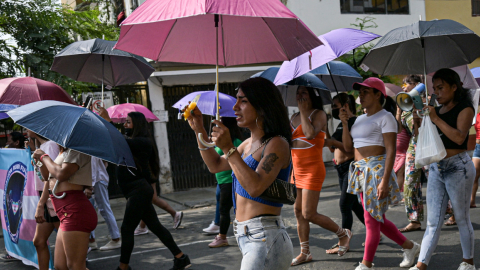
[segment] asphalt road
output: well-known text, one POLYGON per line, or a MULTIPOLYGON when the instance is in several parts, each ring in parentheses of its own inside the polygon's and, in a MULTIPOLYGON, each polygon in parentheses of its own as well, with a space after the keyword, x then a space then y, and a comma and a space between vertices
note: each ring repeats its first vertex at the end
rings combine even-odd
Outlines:
MULTIPOLYGON (((212 249, 208 247, 208 243, 215 237, 202 234, 202 229, 208 226, 213 218, 215 207, 206 207, 198 209, 184 210, 185 215, 181 227, 176 230, 170 230, 182 250, 189 255, 192 261, 192 269, 202 270, 219 269, 240 269, 241 255, 231 229, 228 234, 230 246, 222 248, 212 249)), ((337 241, 335 235, 315 225, 311 225, 310 249, 314 258, 313 262, 299 266, 290 269, 354 269, 362 259, 363 253, 362 243, 365 237, 365 228, 356 218, 353 229, 354 236, 351 245, 351 250, 342 258, 332 255, 325 254, 325 250, 337 241)), ((173 263, 172 256, 164 246, 152 233, 135 237, 135 247, 130 264, 134 270, 154 270, 170 269, 173 263)), ((458 228, 444 226, 438 246, 428 269, 457 269, 462 257, 458 228)), ((377 251, 375 261, 375 269, 403 269, 397 266, 402 260, 400 247, 385 237, 377 251)), ((339 224, 341 218, 338 205, 339 194, 338 187, 333 187, 323 190, 318 207, 318 212, 330 217, 339 224)), ((86 266, 91 270, 117 269, 120 249, 109 251, 93 251, 88 255, 89 261, 86 266)), ((300 250, 295 219, 292 206, 286 206, 282 213, 294 246, 295 256, 300 250)), ((403 206, 398 206, 387 211, 387 217, 399 227, 407 224, 406 215, 403 206)), ((13 270, 34 269, 19 262, 0 262, 0 270, 13 270)), ((108 233, 105 223, 100 223, 96 231, 98 244, 102 245, 109 241, 106 236, 108 233)), ((477 236, 480 236, 480 209, 472 209, 471 213, 473 225, 477 236)), ((423 230, 405 234, 408 238, 420 243, 424 232, 423 230)), ((159 215, 160 221, 171 229, 173 219, 168 215, 159 215)), ((480 242, 476 240, 475 246, 476 262, 480 267, 480 242)), ((51 237, 53 249, 55 233, 51 237)), ((0 250, 3 250, 3 241, 0 241, 0 250)), ((422 229, 426 228, 423 222, 422 229)))

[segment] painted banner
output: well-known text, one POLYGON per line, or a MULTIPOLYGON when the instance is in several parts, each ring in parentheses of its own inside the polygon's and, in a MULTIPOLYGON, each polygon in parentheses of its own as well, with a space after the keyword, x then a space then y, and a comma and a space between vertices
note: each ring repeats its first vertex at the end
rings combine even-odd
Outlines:
POLYGON ((102 97, 101 92, 94 92, 82 93, 82 102, 86 101, 87 96, 91 95, 93 99, 92 100, 93 111, 98 113, 99 111, 99 106, 101 106, 105 108, 108 108, 114 105, 113 98, 113 92, 111 91, 104 91, 104 95, 103 106, 102 105, 102 97))
MULTIPOLYGON (((35 188, 34 170, 30 160, 30 154, 28 150, 12 149, 5 148, 0 150, 0 210, 3 236, 5 244, 5 248, 10 256, 20 259, 24 264, 33 266, 38 268, 38 262, 36 250, 33 244, 33 240, 36 228, 35 214, 37 205, 39 200, 39 195, 35 188)), ((49 268, 53 270, 53 261, 51 258, 49 268)))

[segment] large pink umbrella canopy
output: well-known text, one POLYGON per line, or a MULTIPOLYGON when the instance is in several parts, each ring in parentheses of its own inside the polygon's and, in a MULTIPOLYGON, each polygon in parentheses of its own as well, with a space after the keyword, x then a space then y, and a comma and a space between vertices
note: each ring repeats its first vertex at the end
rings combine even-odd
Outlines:
POLYGON ((0 80, 0 103, 6 104, 23 105, 42 100, 54 100, 64 102, 71 104, 77 105, 75 101, 71 98, 69 94, 59 86, 53 83, 32 77, 20 77, 18 78, 8 78, 0 80))
POLYGON ((115 48, 162 62, 178 62, 217 65, 216 44, 218 40, 218 66, 229 66, 290 60, 322 44, 318 38, 287 8, 278 0, 148 0, 139 7, 122 23, 120 37, 115 48), (215 14, 219 14, 218 33, 218 39, 216 39, 215 14))
POLYGON ((158 121, 159 120, 149 109, 144 106, 140 104, 132 103, 124 103, 126 104, 121 104, 113 106, 107 108, 107 111, 113 123, 124 123, 128 115, 128 113, 133 112, 139 112, 143 114, 148 122, 158 121))

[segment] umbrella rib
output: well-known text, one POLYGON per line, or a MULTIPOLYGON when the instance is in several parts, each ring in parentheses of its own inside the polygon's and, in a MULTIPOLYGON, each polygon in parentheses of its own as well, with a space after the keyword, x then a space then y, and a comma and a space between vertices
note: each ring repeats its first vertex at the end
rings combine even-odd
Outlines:
POLYGON ((265 20, 264 16, 263 18, 262 16, 261 18, 270 30, 272 34, 275 38, 282 49, 285 55, 289 61, 291 60, 288 54, 283 46, 283 44, 279 41, 277 37, 274 33, 271 28, 265 20))
MULTIPOLYGON (((222 39, 222 43, 223 59, 224 59, 223 66, 226 67, 227 65, 226 59, 225 44, 224 35, 223 20, 223 16, 221 15, 219 15, 221 20, 221 27, 222 39)), ((217 41, 218 43, 218 40, 217 41)))
POLYGON ((162 53, 165 46, 165 44, 168 39, 168 38, 172 32, 172 31, 176 24, 178 20, 176 18, 175 21, 171 28, 170 29, 170 30, 166 38, 165 37, 165 41, 159 53, 158 52, 157 60, 156 58, 157 62, 160 58, 161 53, 162 53))

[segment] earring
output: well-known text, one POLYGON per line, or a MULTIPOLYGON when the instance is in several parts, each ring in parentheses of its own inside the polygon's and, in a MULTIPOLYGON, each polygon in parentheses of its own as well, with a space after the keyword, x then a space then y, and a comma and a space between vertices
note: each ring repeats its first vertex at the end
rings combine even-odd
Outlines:
POLYGON ((258 126, 258 116, 256 119, 256 126, 260 129, 262 128, 258 126))

